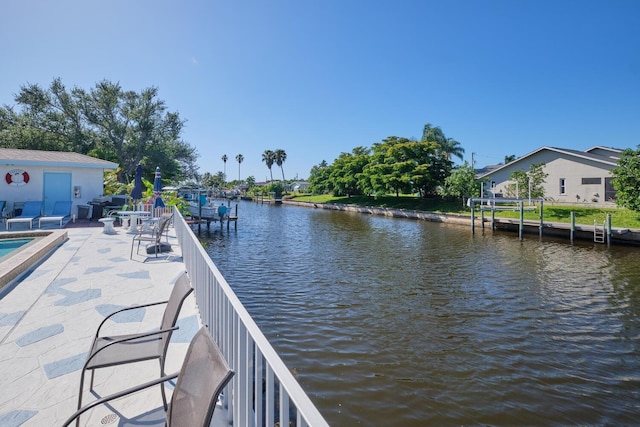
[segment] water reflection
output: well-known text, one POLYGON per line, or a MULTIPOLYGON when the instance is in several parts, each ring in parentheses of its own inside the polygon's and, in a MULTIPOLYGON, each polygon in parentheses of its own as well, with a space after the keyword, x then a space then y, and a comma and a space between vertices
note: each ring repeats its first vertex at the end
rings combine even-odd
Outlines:
POLYGON ((240 203, 238 231, 215 228, 201 234, 210 255, 255 319, 332 425, 452 425, 475 424, 504 425, 628 424, 636 422, 639 388, 638 315, 640 306, 638 249, 580 243, 572 246, 567 242, 529 236, 520 242, 514 234, 471 234, 467 227, 301 208, 240 203))

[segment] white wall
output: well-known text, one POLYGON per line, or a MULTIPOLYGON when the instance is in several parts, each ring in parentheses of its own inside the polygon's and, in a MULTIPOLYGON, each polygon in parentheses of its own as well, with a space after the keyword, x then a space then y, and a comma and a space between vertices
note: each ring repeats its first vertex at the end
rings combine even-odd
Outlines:
POLYGON ((85 205, 95 197, 100 197, 103 193, 104 189, 103 185, 104 179, 103 169, 75 167, 38 166, 13 164, 11 165, 0 165, 0 200, 7 200, 7 210, 13 210, 13 204, 16 202, 21 202, 33 200, 43 200, 43 192, 44 176, 45 172, 71 173, 71 186, 69 198, 73 203, 71 213, 77 214, 77 205, 85 205), (29 182, 20 186, 15 186, 7 184, 5 177, 8 172, 13 169, 24 169, 29 175, 29 182), (81 186, 81 191, 80 198, 74 198, 72 193, 75 186, 81 186))

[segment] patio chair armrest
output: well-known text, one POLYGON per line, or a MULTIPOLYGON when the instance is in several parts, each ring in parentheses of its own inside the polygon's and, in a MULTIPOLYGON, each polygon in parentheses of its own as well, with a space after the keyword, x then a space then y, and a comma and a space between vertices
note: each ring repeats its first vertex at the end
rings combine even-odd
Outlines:
POLYGON ((72 423, 82 414, 95 407, 116 399, 138 392, 165 382, 173 380, 177 378, 180 373, 176 373, 162 377, 116 393, 104 397, 91 402, 78 410, 64 422, 63 427, 69 426, 72 423))
POLYGON ((100 324, 97 329, 95 336, 97 338, 101 329, 105 322, 115 315, 125 311, 144 308, 164 304, 166 304, 170 301, 166 300, 165 301, 161 301, 132 306, 126 307, 109 314, 100 324))
POLYGON ((167 329, 150 332, 147 333, 135 334, 125 338, 117 339, 98 349, 96 351, 89 355, 82 369, 85 370, 89 363, 91 361, 99 354, 106 349, 114 345, 143 338, 150 337, 157 335, 160 335, 165 333, 174 331, 179 329, 179 326, 174 326, 174 327, 167 329))

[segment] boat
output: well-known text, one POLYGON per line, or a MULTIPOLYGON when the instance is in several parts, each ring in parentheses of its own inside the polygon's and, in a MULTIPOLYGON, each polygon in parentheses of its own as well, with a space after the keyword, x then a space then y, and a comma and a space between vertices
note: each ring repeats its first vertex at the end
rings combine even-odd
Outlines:
POLYGON ((206 219, 219 220, 220 216, 218 212, 218 208, 223 205, 214 206, 210 205, 204 205, 200 206, 196 203, 190 202, 187 207, 187 209, 191 215, 196 218, 206 219))
POLYGON ((198 197, 195 197, 188 201, 187 209, 193 218, 210 221, 217 221, 221 220, 221 213, 223 217, 227 214, 227 206, 221 203, 216 204, 213 200, 209 198, 204 194, 199 194, 198 197))

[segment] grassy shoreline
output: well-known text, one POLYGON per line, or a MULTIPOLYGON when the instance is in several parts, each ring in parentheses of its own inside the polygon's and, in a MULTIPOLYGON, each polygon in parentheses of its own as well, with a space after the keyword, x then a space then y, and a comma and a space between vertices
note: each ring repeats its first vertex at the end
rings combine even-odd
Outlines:
MULTIPOLYGON (((420 211, 442 213, 452 213, 462 215, 471 215, 470 209, 462 204, 460 200, 452 201, 437 199, 421 199, 410 196, 402 196, 398 197, 392 196, 373 197, 365 196, 337 197, 329 195, 298 195, 289 198, 296 201, 318 203, 330 203, 360 206, 368 206, 395 209, 406 209, 420 211)), ((548 204, 543 207, 544 221, 570 223, 571 212, 575 213, 577 224, 588 225, 593 225, 595 220, 601 225, 605 220, 607 214, 611 214, 613 227, 619 228, 640 229, 640 214, 624 208, 609 208, 593 206, 564 205, 560 206, 548 204)), ((519 212, 502 210, 496 212, 496 217, 507 218, 519 218, 519 212)), ((539 213, 526 211, 524 215, 524 219, 539 220, 539 213)))

